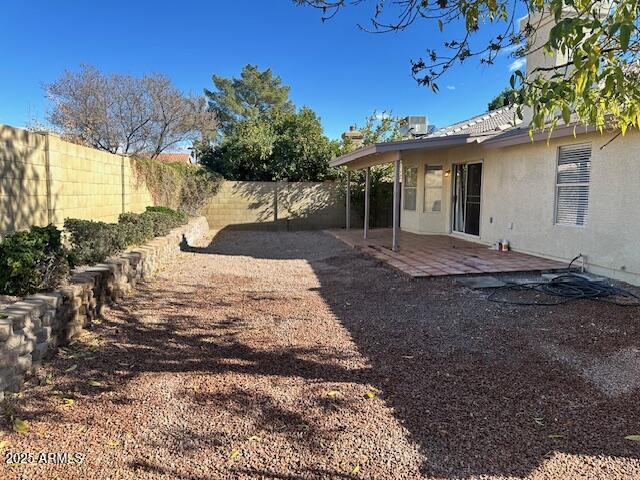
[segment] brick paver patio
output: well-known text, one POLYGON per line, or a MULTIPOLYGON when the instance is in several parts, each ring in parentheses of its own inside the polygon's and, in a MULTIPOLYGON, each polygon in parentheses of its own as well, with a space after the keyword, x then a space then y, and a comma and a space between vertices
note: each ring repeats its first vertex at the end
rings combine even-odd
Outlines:
POLYGON ((401 231, 399 252, 391 251, 392 229, 374 229, 369 231, 368 239, 364 241, 362 230, 354 230, 329 230, 330 234, 352 247, 372 256, 413 277, 421 277, 535 271, 551 271, 567 269, 567 264, 526 254, 515 252, 498 252, 482 244, 472 242, 446 235, 419 235, 401 231))

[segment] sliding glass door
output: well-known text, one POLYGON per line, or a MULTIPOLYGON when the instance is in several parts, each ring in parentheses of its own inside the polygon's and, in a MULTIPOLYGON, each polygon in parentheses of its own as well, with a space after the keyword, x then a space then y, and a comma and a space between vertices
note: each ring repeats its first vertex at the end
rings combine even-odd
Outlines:
POLYGON ((453 231, 478 236, 480 232, 480 217, 481 195, 482 171, 482 163, 471 163, 467 164, 459 164, 453 165, 453 231))

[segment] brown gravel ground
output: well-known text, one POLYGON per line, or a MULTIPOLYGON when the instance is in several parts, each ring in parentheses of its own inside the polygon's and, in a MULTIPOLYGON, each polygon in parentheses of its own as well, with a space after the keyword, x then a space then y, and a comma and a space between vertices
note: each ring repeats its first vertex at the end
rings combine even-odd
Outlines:
POLYGON ((623 438, 640 432, 640 377, 640 326, 638 310, 584 301, 555 307, 513 307, 486 302, 485 294, 465 289, 449 279, 410 280, 351 250, 324 233, 271 233, 223 231, 180 257, 152 282, 139 288, 135 296, 114 307, 82 338, 56 355, 9 405, 7 414, 29 421, 29 432, 20 434, 4 427, 5 452, 79 452, 87 456, 80 465, 35 464, 15 466, 0 465, 0 478, 147 479, 325 479, 510 478, 557 479, 640 478, 640 444, 623 438))

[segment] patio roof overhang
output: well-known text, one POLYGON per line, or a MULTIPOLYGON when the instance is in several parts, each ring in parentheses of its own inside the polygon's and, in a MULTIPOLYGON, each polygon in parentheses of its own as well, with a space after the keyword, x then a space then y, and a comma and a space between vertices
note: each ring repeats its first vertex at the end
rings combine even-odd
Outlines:
POLYGON ((420 139, 378 143, 363 147, 343 155, 331 161, 330 165, 334 167, 339 166, 345 166, 349 170, 359 169, 381 164, 393 162, 399 158, 401 152, 410 151, 423 151, 454 147, 474 143, 481 143, 487 136, 474 136, 467 134, 465 135, 455 135, 440 137, 432 137, 420 139))

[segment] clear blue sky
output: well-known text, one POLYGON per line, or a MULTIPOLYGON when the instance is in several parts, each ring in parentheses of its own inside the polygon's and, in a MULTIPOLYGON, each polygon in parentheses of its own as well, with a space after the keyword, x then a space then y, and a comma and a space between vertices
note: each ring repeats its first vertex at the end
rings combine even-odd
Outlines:
POLYGON ((441 91, 437 94, 417 85, 410 75, 410 59, 420 56, 426 47, 439 45, 436 28, 417 25, 404 32, 378 35, 360 32, 355 24, 371 11, 371 2, 361 7, 346 10, 329 22, 321 23, 319 11, 294 5, 290 0, 109 0, 82 2, 74 0, 30 0, 4 3, 0 16, 0 35, 2 50, 0 57, 0 123, 23 126, 35 116, 43 120, 47 105, 40 85, 54 80, 65 68, 76 69, 81 62, 91 64, 105 71, 140 75, 151 72, 167 73, 181 89, 198 93, 211 85, 211 75, 237 76, 243 65, 249 63, 272 68, 291 88, 291 97, 298 106, 307 105, 318 113, 329 136, 335 138, 351 124, 360 122, 374 110, 391 109, 395 115, 428 115, 431 123, 441 126, 484 111, 490 98, 508 84, 510 57, 502 56, 491 68, 472 62, 457 68, 440 81, 441 91))

